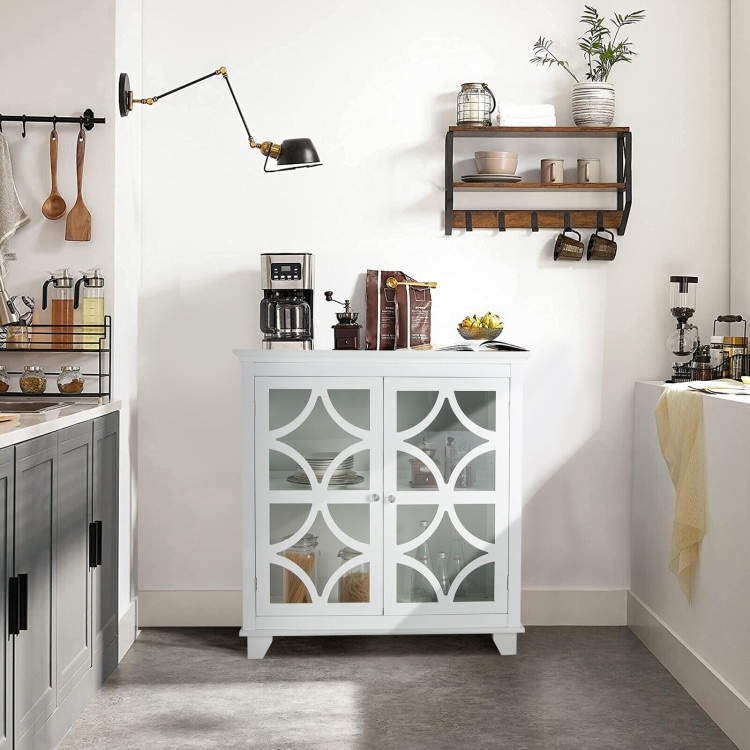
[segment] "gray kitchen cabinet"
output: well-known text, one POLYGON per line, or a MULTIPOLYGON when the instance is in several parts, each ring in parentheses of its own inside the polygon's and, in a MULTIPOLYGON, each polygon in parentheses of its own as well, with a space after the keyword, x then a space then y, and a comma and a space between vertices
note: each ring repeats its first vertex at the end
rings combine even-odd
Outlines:
POLYGON ((57 433, 51 433, 16 445, 14 537, 15 573, 20 590, 19 632, 14 639, 14 721, 15 747, 32 746, 33 734, 51 717, 56 705, 55 682, 55 656, 56 646, 53 630, 54 617, 53 604, 57 542, 55 531, 55 504, 57 473, 57 433))
POLYGON ((0 733, 0 750, 45 750, 54 748, 117 662, 117 564, 118 412, 114 412, 0 450, 0 502, 5 508, 0 525, 0 539, 4 544, 4 618, 6 645, 2 658, 3 686, 0 733))
POLYGON ((0 606, 2 610, 3 636, 4 648, 0 650, 0 709, 6 708, 0 712, 0 749, 7 750, 12 747, 13 729, 13 712, 7 708, 13 704, 10 698, 13 694, 12 641, 9 635, 9 581, 13 573, 12 538, 11 533, 14 497, 15 451, 13 447, 0 449, 0 543, 3 549, 0 555, 2 598, 0 606))
POLYGON ((118 502, 119 474, 118 468, 119 446, 119 412, 114 412, 94 420, 93 441, 93 522, 96 535, 92 551, 95 550, 97 565, 93 569, 93 588, 92 611, 94 651, 100 657, 94 660, 98 670, 98 681, 102 682, 117 665, 118 653, 118 502))

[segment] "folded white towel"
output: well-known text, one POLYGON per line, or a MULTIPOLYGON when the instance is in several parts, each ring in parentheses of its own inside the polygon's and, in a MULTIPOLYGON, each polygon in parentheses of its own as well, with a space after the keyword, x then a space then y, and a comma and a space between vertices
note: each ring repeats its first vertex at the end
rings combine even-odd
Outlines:
POLYGON ((497 103, 497 112, 499 117, 555 117, 555 107, 551 104, 527 104, 505 103, 497 103))
POLYGON ((18 195, 13 178, 10 154, 7 141, 0 132, 0 272, 4 274, 6 270, 9 240, 20 226, 29 221, 30 217, 23 208, 18 195))
POLYGON ((497 124, 501 126, 520 126, 543 127, 554 127, 556 124, 556 119, 554 116, 550 117, 505 117, 497 116, 497 124))

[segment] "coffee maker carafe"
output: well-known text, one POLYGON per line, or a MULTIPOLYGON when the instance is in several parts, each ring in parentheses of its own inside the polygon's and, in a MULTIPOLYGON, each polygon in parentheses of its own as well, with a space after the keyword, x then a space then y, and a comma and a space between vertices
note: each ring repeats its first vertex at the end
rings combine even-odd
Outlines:
POLYGON ((260 329, 264 334, 262 349, 313 349, 313 283, 314 257, 308 253, 263 253, 261 257, 261 283, 264 295, 260 305, 260 329))

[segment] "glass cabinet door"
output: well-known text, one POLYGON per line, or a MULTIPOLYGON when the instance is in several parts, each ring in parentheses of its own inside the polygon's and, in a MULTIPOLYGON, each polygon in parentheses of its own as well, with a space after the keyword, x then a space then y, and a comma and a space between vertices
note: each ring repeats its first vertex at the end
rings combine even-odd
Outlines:
POLYGON ((382 382, 381 378, 263 377, 255 378, 255 448, 257 615, 369 614, 382 612, 382 382))
POLYGON ((438 378, 422 380, 413 378, 386 378, 384 392, 384 606, 386 614, 453 613, 507 613, 508 519, 509 381, 505 378, 438 378))

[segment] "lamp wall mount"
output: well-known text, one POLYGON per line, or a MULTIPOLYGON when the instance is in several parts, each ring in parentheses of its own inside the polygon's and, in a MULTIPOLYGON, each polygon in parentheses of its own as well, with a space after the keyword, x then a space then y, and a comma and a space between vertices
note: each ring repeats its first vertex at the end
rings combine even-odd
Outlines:
POLYGON ((321 162, 316 150, 310 139, 306 138, 286 139, 280 145, 270 141, 256 142, 250 131, 228 77, 227 68, 223 66, 211 72, 159 95, 145 98, 136 98, 130 86, 128 73, 120 73, 118 87, 119 112, 122 117, 126 117, 137 103, 151 106, 167 96, 218 75, 222 76, 227 86, 243 125, 251 148, 257 148, 265 156, 264 171, 268 172, 283 171, 305 167, 319 166, 321 162), (282 169, 268 170, 267 165, 270 158, 275 159, 282 169))

